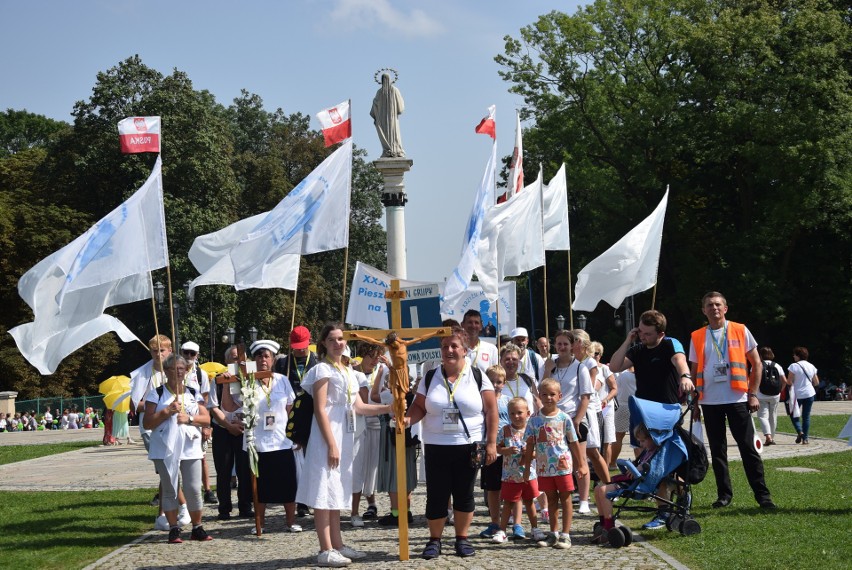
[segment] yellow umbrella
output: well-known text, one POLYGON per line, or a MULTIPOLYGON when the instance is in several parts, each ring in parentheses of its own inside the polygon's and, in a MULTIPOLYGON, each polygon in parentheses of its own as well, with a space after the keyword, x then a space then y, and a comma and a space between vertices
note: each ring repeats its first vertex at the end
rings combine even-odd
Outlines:
POLYGON ((130 387, 130 378, 126 376, 120 375, 118 376, 113 376, 101 382, 98 388, 100 393, 105 395, 117 391, 129 391, 130 387))
POLYGON ((200 365, 200 368, 206 372, 210 378, 214 377, 218 374, 224 373, 228 371, 228 369, 225 365, 215 362, 210 361, 200 365))
POLYGON ((109 408, 119 412, 128 412, 130 404, 130 392, 129 391, 117 391, 111 392, 105 395, 103 400, 105 405, 109 408))

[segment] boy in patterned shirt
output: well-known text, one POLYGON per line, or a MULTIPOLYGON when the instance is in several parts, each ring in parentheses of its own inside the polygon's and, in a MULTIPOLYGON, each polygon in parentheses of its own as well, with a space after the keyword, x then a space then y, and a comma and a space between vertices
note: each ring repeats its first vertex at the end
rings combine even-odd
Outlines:
MULTIPOLYGON (((551 531, 544 540, 538 541, 538 546, 565 549, 571 548, 570 532, 573 516, 571 493, 574 489, 572 471, 580 478, 588 474, 588 467, 584 455, 581 451, 571 417, 556 406, 562 396, 560 384, 555 380, 550 378, 542 381, 539 387, 539 393, 542 403, 541 411, 528 421, 524 437, 527 442, 524 458, 524 463, 529 466, 535 453, 539 489, 546 494, 550 512, 549 522, 551 531), (561 507, 561 532, 556 530, 559 520, 557 514, 561 507), (573 465, 578 466, 574 472, 573 465)), ((524 474, 525 482, 530 476, 528 469, 524 474)))
POLYGON ((522 511, 521 504, 525 505, 531 525, 532 539, 537 542, 546 539, 545 534, 537 527, 538 519, 533 501, 539 494, 535 466, 524 462, 524 456, 527 445, 526 438, 526 428, 530 415, 529 404, 524 397, 515 397, 508 402, 508 412, 511 423, 504 426, 499 435, 497 450, 503 457, 501 499, 504 500, 499 529, 491 541, 502 544, 508 540, 506 532, 510 515, 514 517, 513 533, 515 539, 524 539, 526 535, 520 523, 522 511))

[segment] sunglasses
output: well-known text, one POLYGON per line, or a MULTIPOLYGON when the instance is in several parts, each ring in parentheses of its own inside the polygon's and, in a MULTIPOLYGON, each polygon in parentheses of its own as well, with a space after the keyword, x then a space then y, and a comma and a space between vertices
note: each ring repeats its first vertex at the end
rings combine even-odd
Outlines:
POLYGON ((187 350, 183 350, 182 353, 183 354, 189 356, 194 356, 198 354, 196 351, 187 350))

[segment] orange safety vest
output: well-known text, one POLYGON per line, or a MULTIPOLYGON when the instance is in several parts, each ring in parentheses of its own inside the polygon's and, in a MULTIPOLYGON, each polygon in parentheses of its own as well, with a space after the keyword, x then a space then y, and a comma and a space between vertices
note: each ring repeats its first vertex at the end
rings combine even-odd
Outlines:
MULTIPOLYGON (((727 357, 730 367, 730 380, 732 389, 743 392, 748 391, 748 378, 746 352, 746 344, 745 325, 727 320, 727 357)), ((704 350, 706 342, 706 331, 708 327, 703 327, 691 333, 691 341, 696 353, 697 361, 697 371, 695 381, 695 385, 701 399, 703 396, 704 374, 704 350)))

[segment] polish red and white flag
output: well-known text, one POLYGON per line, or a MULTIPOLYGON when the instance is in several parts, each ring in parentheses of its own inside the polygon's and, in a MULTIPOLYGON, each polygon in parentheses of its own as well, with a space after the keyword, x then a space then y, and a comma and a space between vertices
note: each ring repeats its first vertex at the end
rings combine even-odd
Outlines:
POLYGON ((523 159, 522 132, 520 123, 519 114, 516 114, 516 138, 508 176, 508 186, 506 192, 497 198, 497 204, 502 203, 509 199, 524 188, 523 159))
POLYGON ((351 137, 350 101, 348 100, 333 107, 320 111, 315 115, 320 123, 322 132, 325 140, 325 146, 327 147, 351 137))
POLYGON ((118 124, 118 129, 120 137, 121 153, 127 153, 160 152, 160 135, 161 119, 158 115, 153 117, 132 117, 121 120, 118 124))
POLYGON ((479 124, 475 128, 475 133, 489 135, 492 139, 496 140, 496 129, 495 116, 496 106, 492 104, 488 109, 489 114, 481 120, 479 124))

